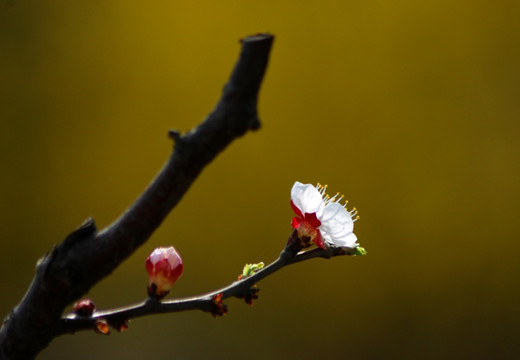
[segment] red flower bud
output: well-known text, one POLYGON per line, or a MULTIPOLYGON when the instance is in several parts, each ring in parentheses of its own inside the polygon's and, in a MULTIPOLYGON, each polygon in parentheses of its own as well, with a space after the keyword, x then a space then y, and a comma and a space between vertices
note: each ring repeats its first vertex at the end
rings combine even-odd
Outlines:
POLYGON ((148 292, 149 296, 159 300, 169 293, 169 290, 181 275, 183 270, 183 264, 181 258, 173 246, 168 248, 156 248, 147 259, 145 263, 145 267, 149 277, 149 281, 148 292))

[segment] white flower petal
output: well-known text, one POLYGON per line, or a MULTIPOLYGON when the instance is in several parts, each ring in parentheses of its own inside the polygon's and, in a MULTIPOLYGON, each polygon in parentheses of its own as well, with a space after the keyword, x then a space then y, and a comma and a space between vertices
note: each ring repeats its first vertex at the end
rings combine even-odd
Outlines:
POLYGON ((319 218, 322 223, 322 227, 324 226, 333 232, 337 232, 340 228, 344 228, 348 231, 352 233, 354 224, 352 219, 349 213, 343 206, 336 202, 327 204, 324 208, 322 216, 319 218))
POLYGON ((349 234, 343 237, 339 238, 335 238, 334 246, 340 247, 355 248, 357 239, 356 235, 353 233, 349 233, 349 234))
POLYGON ((152 264, 155 266, 158 262, 164 258, 164 253, 163 248, 156 248, 150 255, 149 257, 152 264))
POLYGON ((180 256, 177 252, 174 247, 170 247, 166 248, 165 247, 155 248, 149 257, 150 261, 154 266, 160 261, 167 259, 169 263, 172 268, 176 267, 178 264, 182 262, 180 256))
POLYGON ((335 245, 335 244, 332 240, 329 234, 323 231, 320 231, 320 233, 324 241, 330 245, 335 245))
POLYGON ((299 182, 295 182, 291 190, 291 199, 293 203, 303 214, 307 213, 311 214, 316 212, 318 217, 320 216, 322 211, 324 202, 323 201, 322 196, 319 192, 313 185, 309 184, 303 184, 299 182))
POLYGON ((350 247, 351 244, 355 244, 356 238, 353 232, 354 225, 351 216, 345 208, 338 203, 334 202, 333 203, 329 203, 324 207, 322 215, 319 219, 321 222, 320 231, 323 237, 328 243, 343 247, 350 247))

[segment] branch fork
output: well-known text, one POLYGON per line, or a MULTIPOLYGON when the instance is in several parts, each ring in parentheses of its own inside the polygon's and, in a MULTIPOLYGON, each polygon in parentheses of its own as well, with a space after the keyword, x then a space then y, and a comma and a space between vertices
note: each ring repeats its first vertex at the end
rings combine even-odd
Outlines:
MULTIPOLYGON (((172 130, 168 135, 175 141, 174 150, 164 166, 150 185, 128 210, 110 226, 98 232, 92 218, 87 221, 39 261, 33 281, 24 297, 5 319, 0 330, 0 359, 32 359, 64 330, 64 322, 61 318, 65 308, 85 294, 98 282, 112 272, 140 246, 146 241, 180 200, 205 166, 234 140, 249 131, 260 128, 257 112, 258 93, 263 79, 274 37, 269 34, 259 34, 241 39, 241 53, 219 100, 215 108, 198 127, 184 135, 172 130)), ((167 311, 169 305, 162 303, 156 304, 146 301, 143 307, 167 311)), ((193 306, 189 300, 184 300, 177 308, 193 306)), ((98 330, 104 334, 108 328, 100 321, 98 330)), ((108 324, 121 324, 124 319, 113 318, 108 324)))

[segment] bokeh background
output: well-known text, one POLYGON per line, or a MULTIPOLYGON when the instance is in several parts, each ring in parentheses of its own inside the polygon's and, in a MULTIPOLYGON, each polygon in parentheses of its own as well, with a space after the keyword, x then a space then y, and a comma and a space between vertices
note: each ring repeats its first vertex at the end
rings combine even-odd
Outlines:
POLYGON ((269 30, 277 36, 259 102, 262 129, 237 140, 206 169, 160 228, 142 248, 88 294, 101 309, 143 301, 148 283, 143 261, 154 247, 173 244, 182 254, 186 270, 171 295, 181 297, 204 293, 232 282, 246 262, 273 261, 279 254, 290 232, 289 192, 294 181, 327 183, 331 192, 342 191, 361 214, 354 230, 369 256, 314 260, 289 267, 260 283, 260 298, 252 308, 237 300, 228 300, 230 313, 217 320, 205 313, 191 312, 141 318, 130 323, 130 331, 105 337, 88 331, 55 339, 38 359, 146 359, 156 357, 182 359, 226 358, 231 359, 511 359, 520 354, 519 176, 520 2, 516 1, 218 1, 46 1, 2 0, 0 18, 0 313, 4 316, 21 299, 32 278, 36 260, 91 215, 100 229, 114 221, 148 184, 168 157, 172 146, 166 135, 170 127, 186 131, 197 125, 213 107, 239 53, 238 38, 269 30))

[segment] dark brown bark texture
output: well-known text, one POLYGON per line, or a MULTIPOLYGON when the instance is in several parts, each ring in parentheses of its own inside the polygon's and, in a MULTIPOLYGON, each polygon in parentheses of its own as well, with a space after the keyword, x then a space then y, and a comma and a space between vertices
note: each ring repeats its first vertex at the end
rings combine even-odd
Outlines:
POLYGON ((111 273, 140 246, 144 243, 181 199, 203 168, 235 139, 243 135, 249 130, 257 130, 260 126, 257 111, 257 102, 260 86, 263 79, 274 37, 268 34, 260 34, 243 39, 240 56, 215 108, 198 127, 183 135, 175 131, 169 131, 175 143, 172 154, 153 182, 127 211, 111 225, 98 232, 92 218, 87 221, 41 259, 38 263, 33 281, 22 300, 6 317, 0 331, 0 359, 33 359, 56 336, 63 332, 62 315, 66 307, 86 293, 98 282, 111 273))

